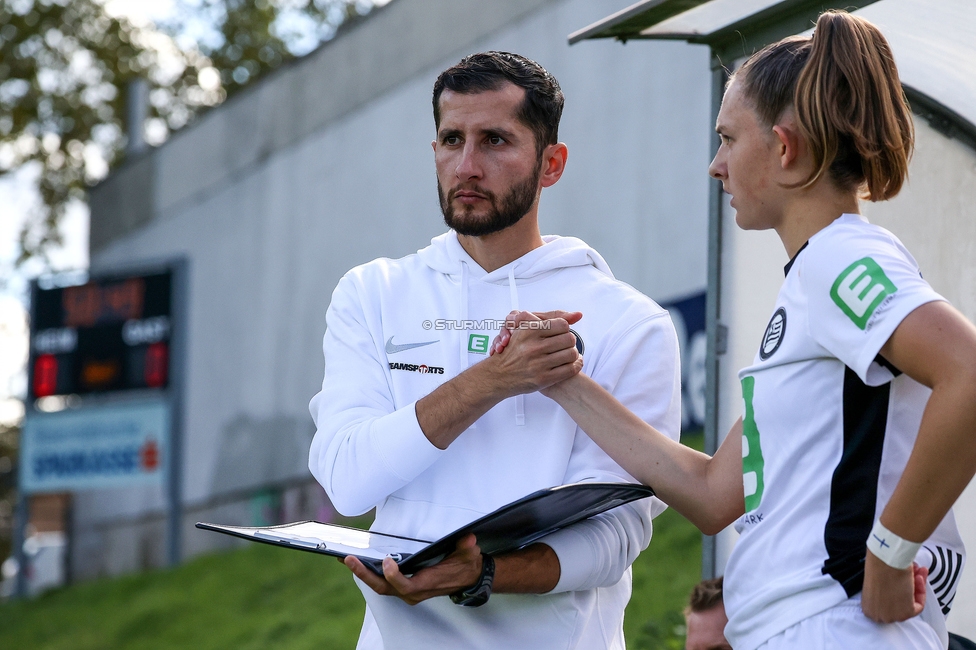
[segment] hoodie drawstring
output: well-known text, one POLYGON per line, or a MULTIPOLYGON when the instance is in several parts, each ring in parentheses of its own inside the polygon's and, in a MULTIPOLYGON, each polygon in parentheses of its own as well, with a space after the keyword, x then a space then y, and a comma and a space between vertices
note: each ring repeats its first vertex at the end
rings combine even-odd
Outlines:
MULTIPOLYGON (((514 264, 509 269, 508 275, 509 283, 511 307, 513 311, 518 311, 519 307, 517 287, 515 277, 514 264)), ((516 426, 524 426, 525 422, 524 395, 519 394, 515 397, 516 417, 516 426)))
POLYGON ((518 312, 519 308, 518 293, 516 284, 514 266, 509 268, 508 276, 509 282, 511 309, 518 312))
MULTIPOLYGON (((463 324, 468 320, 468 264, 463 260, 461 260, 460 299, 460 323, 463 324)), ((460 327, 458 329, 459 334, 460 354, 459 358, 460 362, 459 374, 468 368, 469 364, 467 348, 465 338, 465 330, 460 327)))
MULTIPOLYGON (((468 320, 468 290, 469 276, 467 263, 461 259, 460 298, 460 323, 463 324, 468 320)), ((459 326, 458 328, 459 344, 459 374, 469 367, 469 357, 467 347, 466 330, 459 326)), ((473 422, 468 429, 477 429, 477 422, 473 422)))

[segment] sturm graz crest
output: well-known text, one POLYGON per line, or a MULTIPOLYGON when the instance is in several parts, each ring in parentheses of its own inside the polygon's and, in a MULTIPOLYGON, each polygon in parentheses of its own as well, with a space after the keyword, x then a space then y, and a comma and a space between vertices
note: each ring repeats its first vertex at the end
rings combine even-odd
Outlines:
POLYGON ((765 331, 759 351, 760 358, 765 361, 769 358, 778 350, 786 332, 787 317, 785 309, 781 307, 774 312, 774 313, 765 331))
POLYGON ((585 347, 581 337, 575 330, 571 329, 569 331, 575 336, 576 340, 576 344, 575 346, 579 354, 583 356, 585 347))

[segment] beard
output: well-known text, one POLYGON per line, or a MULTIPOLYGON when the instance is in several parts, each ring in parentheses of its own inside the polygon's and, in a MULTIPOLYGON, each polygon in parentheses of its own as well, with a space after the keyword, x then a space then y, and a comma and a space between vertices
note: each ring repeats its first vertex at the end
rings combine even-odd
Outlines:
POLYGON ((515 224, 528 213, 536 199, 539 180, 541 176, 541 168, 518 182, 499 200, 496 194, 476 185, 460 185, 454 188, 446 195, 438 178, 437 187, 442 211, 446 225, 460 235, 471 236, 483 236, 498 232, 515 224), (486 214, 476 215, 473 206, 464 206, 459 210, 455 210, 453 203, 455 195, 460 190, 473 191, 485 196, 491 206, 486 214))

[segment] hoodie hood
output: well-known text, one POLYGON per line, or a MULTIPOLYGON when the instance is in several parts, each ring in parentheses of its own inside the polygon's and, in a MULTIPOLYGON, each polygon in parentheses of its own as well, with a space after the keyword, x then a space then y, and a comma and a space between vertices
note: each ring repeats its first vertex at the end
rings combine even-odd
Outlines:
POLYGON ((419 258, 431 269, 450 276, 460 276, 463 272, 463 265, 467 265, 470 278, 498 284, 507 282, 512 274, 516 280, 526 281, 559 269, 580 266, 593 266, 610 277, 615 277, 602 256, 579 238, 543 235, 544 245, 529 252, 507 265, 488 273, 473 260, 459 243, 456 232, 452 230, 432 239, 430 245, 418 251, 419 258))
MULTIPOLYGON (((418 251, 419 258, 432 270, 446 275, 459 284, 458 317, 459 322, 467 322, 469 318, 469 285, 473 281, 495 284, 508 284, 510 296, 510 310, 519 310, 518 283, 527 284, 564 268, 584 266, 592 266, 610 277, 614 277, 608 265, 601 255, 578 238, 549 235, 543 236, 544 245, 529 252, 505 266, 488 273, 460 245, 456 231, 451 230, 432 239, 431 245, 418 251)), ((459 334, 457 340, 461 372, 469 366, 469 356, 464 337, 459 334)), ((524 395, 517 395, 515 399, 516 425, 524 425, 524 395)))

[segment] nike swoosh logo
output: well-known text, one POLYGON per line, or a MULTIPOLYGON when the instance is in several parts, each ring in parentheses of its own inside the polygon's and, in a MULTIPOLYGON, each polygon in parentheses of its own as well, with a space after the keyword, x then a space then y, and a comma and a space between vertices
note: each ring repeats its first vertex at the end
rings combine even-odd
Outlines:
POLYGON ((427 346, 438 342, 437 340, 433 341, 417 343, 411 343, 398 345, 393 343, 393 335, 387 340, 385 349, 387 354, 390 355, 416 348, 427 346))

